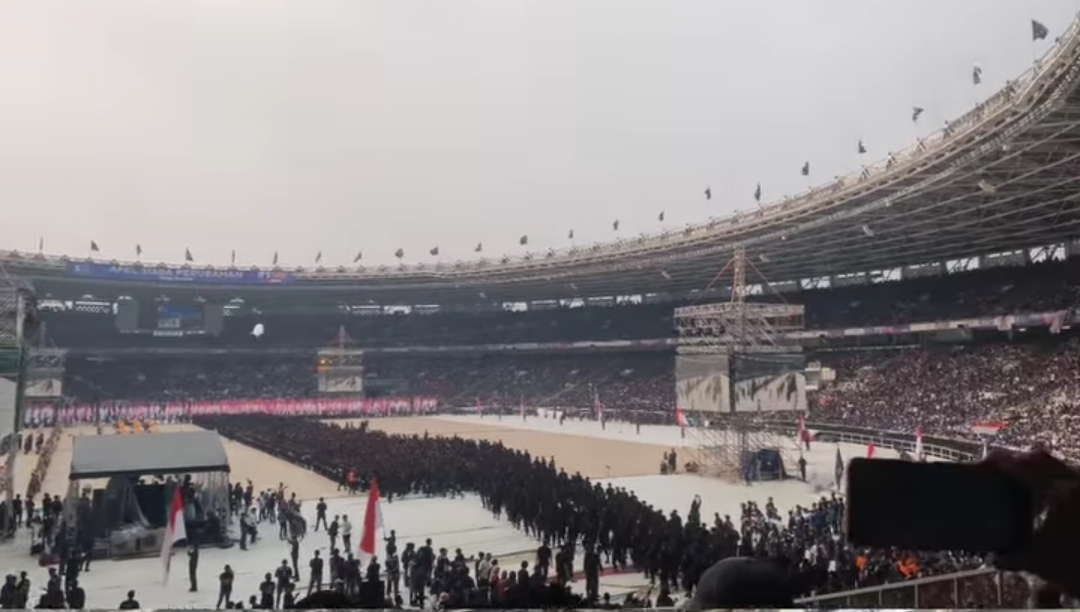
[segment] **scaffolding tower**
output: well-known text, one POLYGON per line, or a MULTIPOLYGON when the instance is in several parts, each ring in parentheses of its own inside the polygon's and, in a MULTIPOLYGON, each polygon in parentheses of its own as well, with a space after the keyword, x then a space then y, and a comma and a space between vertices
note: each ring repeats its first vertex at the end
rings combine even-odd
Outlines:
MULTIPOLYGON (((674 319, 678 340, 677 352, 681 355, 723 355, 728 357, 727 364, 736 356, 797 353, 802 351, 800 344, 785 339, 785 333, 804 328, 804 306, 782 303, 751 302, 746 299, 751 292, 746 282, 746 268, 748 264, 745 248, 739 246, 718 277, 730 269, 732 277, 731 301, 675 308, 674 319)), ((798 451, 797 441, 769 432, 756 421, 757 415, 738 414, 731 408, 729 396, 726 405, 719 411, 696 411, 681 406, 692 445, 688 452, 701 473, 729 479, 741 479, 743 459, 747 454, 770 448, 779 450, 786 465, 791 465, 792 454, 798 451)))
POLYGON ((0 447, 6 451, 0 457, 0 494, 10 506, 13 495, 15 464, 19 450, 16 442, 21 429, 27 366, 32 341, 36 334, 37 311, 34 296, 28 285, 8 276, 5 270, 0 267, 0 447))
POLYGON ((317 387, 320 395, 340 397, 364 395, 363 351, 359 346, 347 333, 344 325, 340 325, 332 342, 325 348, 318 350, 317 387))

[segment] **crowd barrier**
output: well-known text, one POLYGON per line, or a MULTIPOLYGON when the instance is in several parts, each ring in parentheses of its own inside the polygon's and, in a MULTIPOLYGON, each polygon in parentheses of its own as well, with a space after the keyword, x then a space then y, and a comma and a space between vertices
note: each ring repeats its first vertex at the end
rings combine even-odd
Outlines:
POLYGON ((800 599, 797 604, 813 608, 838 609, 882 608, 901 609, 941 609, 958 608, 967 609, 986 608, 1009 609, 1027 609, 1032 596, 1032 589, 1026 578, 1019 574, 985 568, 905 581, 800 599))
MULTIPOLYGON (((917 436, 912 432, 901 432, 887 431, 833 424, 806 422, 806 429, 812 433, 815 441, 826 442, 860 444, 874 443, 878 447, 914 453, 917 436)), ((982 442, 923 434, 923 452, 927 456, 950 461, 966 461, 977 460, 982 457, 984 450, 982 442)), ((763 429, 795 437, 799 429, 798 422, 775 422, 761 424, 763 429)))
POLYGON ((64 404, 35 404, 27 408, 23 417, 25 427, 46 427, 58 423, 62 425, 105 423, 126 420, 184 421, 197 416, 251 414, 267 414, 285 416, 311 416, 324 417, 347 416, 380 416, 426 414, 433 412, 439 406, 436 398, 425 396, 365 398, 278 399, 232 400, 191 402, 64 404))

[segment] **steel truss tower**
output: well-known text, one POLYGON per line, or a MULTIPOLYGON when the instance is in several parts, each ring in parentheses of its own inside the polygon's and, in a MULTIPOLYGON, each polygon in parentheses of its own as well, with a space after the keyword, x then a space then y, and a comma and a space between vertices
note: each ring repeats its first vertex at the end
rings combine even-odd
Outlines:
MULTIPOLYGON (((694 305, 675 309, 674 317, 680 355, 725 355, 729 357, 768 354, 787 354, 801 352, 801 345, 783 340, 783 333, 802 329, 804 325, 804 305, 747 302, 750 289, 746 282, 747 262, 745 249, 739 246, 721 274, 729 268, 732 274, 731 300, 727 302, 694 305)), ((779 448, 783 456, 797 451, 797 442, 766 431, 746 415, 729 412, 694 412, 683 407, 693 443, 689 453, 704 474, 739 480, 745 453, 770 448, 779 448)), ((789 456, 783 459, 790 466, 789 456)))
POLYGON ((31 340, 35 334, 34 327, 37 320, 36 301, 29 287, 7 276, 6 272, 0 267, 0 446, 5 446, 7 453, 0 457, 0 493, 10 506, 13 495, 15 464, 19 449, 16 440, 22 425, 22 408, 31 340))

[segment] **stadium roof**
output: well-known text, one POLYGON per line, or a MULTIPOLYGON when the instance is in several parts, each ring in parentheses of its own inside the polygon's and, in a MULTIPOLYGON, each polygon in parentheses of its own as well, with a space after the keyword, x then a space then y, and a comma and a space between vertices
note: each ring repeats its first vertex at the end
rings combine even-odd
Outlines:
POLYGON ((274 301, 333 300, 353 304, 442 304, 521 301, 660 293, 681 296, 713 284, 736 246, 745 245, 751 265, 749 282, 780 282, 890 269, 1070 242, 1080 234, 1080 22, 1073 22, 1054 48, 1032 68, 964 116, 939 131, 857 172, 760 209, 655 235, 568 249, 451 263, 304 269, 244 269, 174 266, 83 260, 14 252, 0 255, 0 263, 33 280, 38 293, 72 298, 84 294, 149 292, 198 295, 208 299, 273 297, 274 301))
POLYGON ((75 437, 70 474, 70 480, 151 474, 156 475, 229 471, 228 459, 219 434, 209 431, 175 433, 85 436, 75 437))

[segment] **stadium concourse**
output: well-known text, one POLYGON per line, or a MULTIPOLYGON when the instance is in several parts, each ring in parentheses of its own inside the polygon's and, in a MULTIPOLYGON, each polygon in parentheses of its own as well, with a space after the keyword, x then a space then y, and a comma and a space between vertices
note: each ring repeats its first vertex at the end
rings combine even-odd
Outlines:
MULTIPOLYGON (((810 505, 823 493, 831 491, 836 447, 847 457, 865 453, 865 446, 817 444, 806 454, 809 464, 807 484, 793 479, 747 486, 688 474, 658 475, 662 454, 674 448, 680 453, 688 443, 676 426, 644 426, 639 429, 627 423, 612 422, 602 429, 598 422, 532 417, 523 420, 516 416, 439 416, 429 417, 376 419, 370 422, 372 428, 407 435, 457 436, 501 442, 537 456, 553 457, 560 466, 631 491, 666 514, 674 510, 685 516, 696 496, 700 496, 702 517, 739 515, 742 503, 752 500, 764 507, 771 498, 781 510, 810 505)), ((289 554, 288 544, 277 538, 275 526, 261 527, 262 540, 246 550, 205 548, 200 559, 200 592, 189 593, 183 551, 178 551, 171 579, 163 581, 163 570, 157 558, 93 562, 92 569, 79 577, 90 607, 108 607, 120 603, 128 589, 135 589, 143 607, 210 606, 216 597, 216 577, 226 563, 236 571, 235 598, 244 599, 257 593, 263 574, 276 568, 289 554)), ((432 538, 440 548, 461 549, 468 555, 489 551, 507 568, 534 559, 539 542, 512 527, 508 521, 493 519, 473 494, 458 499, 416 497, 400 499, 384 506, 385 533, 395 529, 401 543, 432 538)), ((354 525, 362 524, 365 496, 346 496, 334 482, 298 466, 233 441, 225 441, 233 482, 253 481, 257 488, 275 488, 281 483, 303 501, 303 511, 310 525, 315 523, 315 505, 320 497, 327 499, 329 516, 347 514, 354 525)), ((98 434, 93 426, 66 427, 41 491, 63 495, 67 488, 74 437, 98 434)), ((9 574, 27 570, 33 586, 44 586, 48 575, 29 554, 29 531, 21 530, 15 539, 0 545, 0 567, 9 574)), ((603 575, 600 590, 619 597, 648 591, 648 581, 639 573, 603 575)), ((301 559, 308 559, 319 549, 325 558, 329 552, 325 532, 310 533, 301 545, 301 559)), ((34 456, 29 454, 17 462, 16 490, 25 491, 34 456)), ((162 424, 160 432, 199 430, 191 424, 162 424)), ((339 426, 356 420, 337 419, 328 422, 339 426)), ((576 581, 575 590, 584 591, 583 583, 576 581)))

